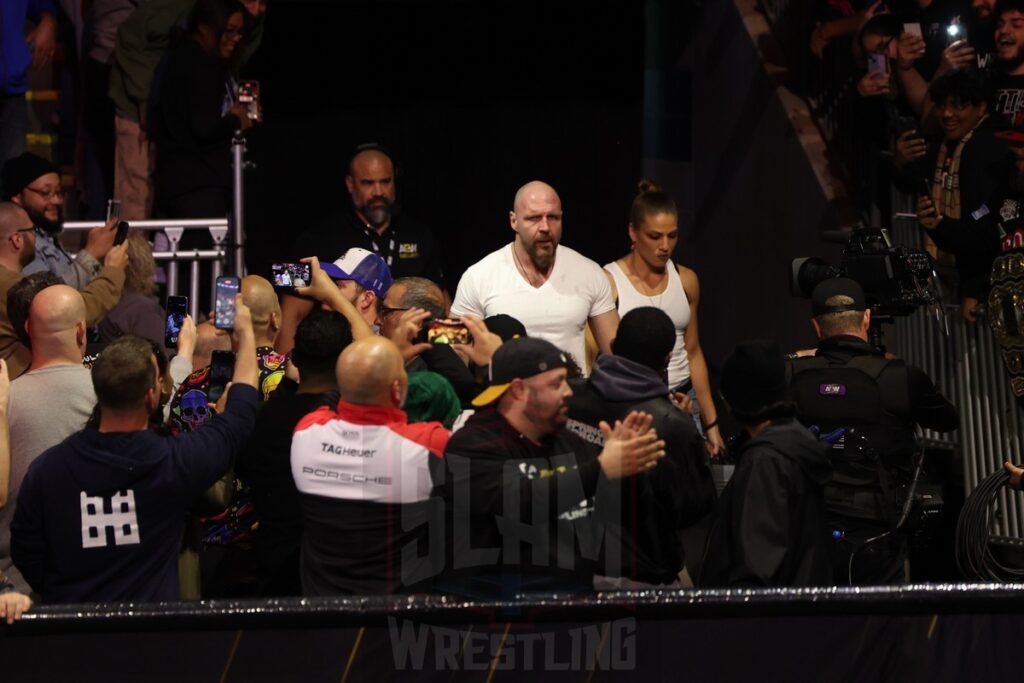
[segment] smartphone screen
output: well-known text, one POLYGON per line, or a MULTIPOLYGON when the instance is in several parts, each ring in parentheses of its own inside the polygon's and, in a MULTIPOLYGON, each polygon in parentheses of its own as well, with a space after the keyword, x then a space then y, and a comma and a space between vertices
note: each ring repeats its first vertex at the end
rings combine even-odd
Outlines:
POLYGON ((868 66, 869 72, 873 74, 876 73, 886 74, 888 72, 887 57, 881 54, 870 54, 868 57, 868 66))
POLYGON ((918 37, 923 39, 923 33, 922 28, 920 23, 914 22, 916 23, 904 23, 903 28, 904 32, 918 37))
POLYGON ((119 219, 121 210, 121 200, 109 199, 107 205, 107 210, 106 219, 108 222, 112 219, 119 219))
POLYGON ((238 99, 239 103, 246 104, 248 111, 248 117, 251 119, 259 119, 259 82, 252 80, 241 81, 239 85, 238 99))
POLYGON ((427 339, 428 343, 437 344, 468 344, 472 343, 472 337, 469 331, 461 321, 449 319, 435 319, 429 325, 427 332, 427 339))
POLYGON ((235 360, 235 354, 230 351, 217 350, 212 352, 210 373, 209 377, 210 381, 207 396, 209 402, 216 402, 222 395, 228 383, 233 376, 235 360))
POLYGON ((304 287, 309 286, 311 277, 311 268, 310 264, 302 263, 276 263, 272 265, 272 275, 274 285, 278 287, 304 287))
POLYGON ((173 348, 177 346, 179 336, 188 308, 188 298, 184 296, 172 296, 167 297, 167 315, 165 325, 165 346, 169 348, 173 348))
POLYGON ((947 38, 947 45, 950 45, 955 42, 962 41, 967 39, 967 33, 966 28, 964 25, 957 23, 952 23, 946 28, 947 38))
POLYGON ((120 221, 117 226, 115 237, 113 244, 117 246, 123 243, 127 238, 129 227, 129 223, 125 221, 120 221))
POLYGON ((235 310, 235 297, 239 292, 240 283, 238 278, 233 276, 221 276, 216 282, 215 303, 214 307, 215 315, 215 325, 216 329, 230 330, 234 328, 235 310))

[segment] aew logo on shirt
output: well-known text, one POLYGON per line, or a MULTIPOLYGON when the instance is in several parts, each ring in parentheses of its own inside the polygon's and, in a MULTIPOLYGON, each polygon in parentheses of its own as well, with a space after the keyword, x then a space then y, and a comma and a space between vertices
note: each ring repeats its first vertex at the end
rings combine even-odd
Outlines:
POLYGON ((112 495, 109 501, 110 512, 106 512, 105 499, 101 496, 89 497, 83 490, 80 494, 82 542, 84 548, 106 547, 108 543, 107 528, 112 529, 114 544, 117 546, 139 544, 140 540, 134 493, 132 489, 112 495))
POLYGON ((819 386, 819 394, 823 396, 845 396, 847 392, 845 384, 832 384, 826 383, 819 386))

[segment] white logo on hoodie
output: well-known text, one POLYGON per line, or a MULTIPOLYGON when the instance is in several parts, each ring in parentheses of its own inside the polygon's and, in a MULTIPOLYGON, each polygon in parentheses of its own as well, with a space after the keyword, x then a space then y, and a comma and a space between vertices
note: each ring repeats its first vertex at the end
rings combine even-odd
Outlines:
POLYGON ((110 513, 105 512, 105 499, 101 496, 90 497, 84 491, 80 492, 82 541, 84 548, 107 547, 106 528, 112 528, 114 541, 116 546, 138 544, 140 540, 133 489, 111 496, 109 505, 110 513))

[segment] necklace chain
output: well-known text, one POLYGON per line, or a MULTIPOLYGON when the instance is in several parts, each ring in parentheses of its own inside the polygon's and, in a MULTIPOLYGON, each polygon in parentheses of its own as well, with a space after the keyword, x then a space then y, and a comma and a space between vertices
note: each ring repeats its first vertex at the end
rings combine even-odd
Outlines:
POLYGON ((667 280, 668 274, 667 268, 661 279, 665 281, 665 287, 661 292, 656 295, 649 292, 654 288, 646 282, 639 274, 631 258, 628 264, 638 284, 640 284, 649 291, 644 292, 637 289, 638 293, 648 299, 656 307, 660 309, 662 308, 661 304, 664 296, 668 288, 668 284, 667 280), (657 301, 654 300, 657 295, 657 301))
MULTIPOLYGON (((519 259, 516 248, 516 243, 512 242, 512 248, 513 258, 516 266, 519 271, 527 281, 531 287, 537 287, 544 284, 543 280, 539 285, 534 285, 533 280, 519 259)), ((551 267, 548 270, 543 276, 545 280, 550 273, 553 266, 553 262, 551 267)))

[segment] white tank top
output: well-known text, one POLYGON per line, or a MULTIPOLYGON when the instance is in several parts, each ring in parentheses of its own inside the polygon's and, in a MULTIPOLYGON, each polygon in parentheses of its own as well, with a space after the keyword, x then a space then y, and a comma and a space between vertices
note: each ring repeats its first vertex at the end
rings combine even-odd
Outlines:
POLYGON ((664 292, 650 297, 638 292, 616 261, 603 266, 614 278, 618 297, 617 308, 620 318, 631 310, 641 307, 655 307, 661 309, 671 318, 676 330, 676 339, 668 367, 668 382, 670 388, 675 388, 689 379, 690 371, 684 340, 684 335, 690 321, 691 310, 676 266, 670 259, 666 266, 668 277, 668 283, 664 292))

